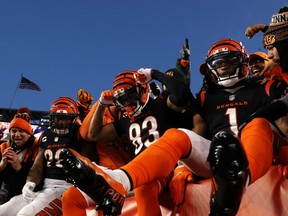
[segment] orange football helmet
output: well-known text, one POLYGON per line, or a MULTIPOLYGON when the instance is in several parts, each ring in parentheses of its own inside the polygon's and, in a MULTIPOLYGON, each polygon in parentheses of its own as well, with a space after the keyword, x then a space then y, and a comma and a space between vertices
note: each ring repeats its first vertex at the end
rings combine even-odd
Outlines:
POLYGON ((67 134, 79 115, 79 113, 76 102, 72 99, 69 97, 64 96, 58 98, 52 103, 49 111, 50 123, 51 128, 53 132, 60 135, 67 134))
POLYGON ((213 82, 218 85, 226 87, 230 87, 233 86, 244 77, 248 74, 248 65, 247 67, 248 60, 248 54, 245 48, 242 43, 228 38, 218 40, 218 41, 211 46, 206 57, 206 66, 207 70, 201 70, 208 74, 213 82), (217 69, 223 66, 224 63, 230 65, 230 70, 232 65, 237 66, 235 70, 231 70, 228 75, 221 76, 217 73, 217 69))
POLYGON ((115 78, 113 84, 113 100, 117 108, 119 109, 126 114, 129 118, 133 118, 135 116, 139 115, 147 103, 149 99, 149 86, 147 83, 141 84, 137 83, 136 78, 137 71, 131 70, 125 70, 118 74, 115 78))

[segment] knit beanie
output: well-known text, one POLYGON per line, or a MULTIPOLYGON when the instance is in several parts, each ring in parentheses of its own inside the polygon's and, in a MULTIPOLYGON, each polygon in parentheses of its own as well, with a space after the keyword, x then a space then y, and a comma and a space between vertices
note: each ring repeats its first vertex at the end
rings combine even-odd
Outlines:
POLYGON ((263 37, 263 46, 265 47, 272 44, 277 43, 281 41, 286 40, 288 39, 288 6, 285 6, 281 8, 277 14, 272 15, 271 21, 269 26, 267 30, 264 32, 263 37))
POLYGON ((27 106, 23 106, 19 108, 15 116, 13 117, 18 116, 24 119, 29 123, 30 123, 31 119, 30 115, 30 111, 29 108, 25 107, 27 106))
POLYGON ((33 135, 33 130, 30 124, 29 123, 31 119, 30 114, 30 110, 26 107, 21 107, 15 115, 13 119, 10 123, 9 128, 9 133, 12 127, 13 128, 19 128, 21 129, 30 135, 33 135))
POLYGON ((279 54, 280 60, 280 65, 283 71, 284 72, 288 72, 288 6, 285 6, 280 9, 278 13, 273 15, 272 16, 271 22, 268 28, 263 35, 264 36, 263 41, 264 48, 265 47, 269 45, 273 45, 277 50, 279 54))

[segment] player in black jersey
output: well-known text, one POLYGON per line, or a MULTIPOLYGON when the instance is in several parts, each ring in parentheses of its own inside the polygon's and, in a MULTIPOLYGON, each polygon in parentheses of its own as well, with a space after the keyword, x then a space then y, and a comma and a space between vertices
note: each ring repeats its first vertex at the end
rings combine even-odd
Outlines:
MULTIPOLYGON (((161 137, 166 130, 170 128, 181 127, 193 129, 193 113, 184 109, 188 103, 188 99, 192 96, 190 91, 188 82, 184 75, 177 69, 172 69, 168 75, 155 70, 154 73, 165 80, 162 83, 169 88, 169 93, 165 90, 158 97, 154 99, 150 97, 150 90, 148 84, 141 84, 137 83, 136 76, 139 74, 135 71, 131 70, 124 71, 117 75, 113 84, 113 91, 104 91, 99 99, 100 103, 91 122, 89 131, 91 140, 96 141, 104 140, 108 141, 124 134, 128 134, 131 141, 135 148, 135 155, 139 154, 161 137), (103 126, 102 120, 105 107, 113 103, 112 97, 115 104, 122 113, 114 123, 107 124, 103 126), (175 91, 174 86, 179 86, 175 91), (179 95, 173 96, 174 92, 179 95)), ((142 201, 138 203, 138 215, 147 214, 148 210, 154 214, 159 214, 160 210, 158 201, 159 183, 156 181, 150 184, 149 190, 149 194, 145 196, 146 202, 143 201, 143 196, 135 191, 135 198, 142 201), (151 205, 149 201, 158 199, 151 205), (155 205, 155 210, 151 207, 155 205), (149 203, 149 209, 146 207, 149 203)), ((159 185, 164 187, 168 183, 163 181, 164 185, 159 185)), ((144 190, 139 188, 140 192, 144 190)))
MULTIPOLYGON (((231 39, 222 39, 213 44, 208 53, 203 72, 207 79, 207 89, 199 94, 199 106, 213 136, 212 142, 187 129, 170 129, 147 149, 126 165, 107 174, 97 167, 93 167, 72 152, 66 151, 61 155, 64 166, 71 174, 76 173, 81 174, 81 179, 74 175, 76 182, 86 181, 93 185, 89 195, 96 198, 99 205, 112 211, 122 207, 125 193, 150 182, 167 176, 176 163, 180 159, 195 173, 201 176, 213 176, 213 189, 211 195, 211 210, 210 215, 235 215, 239 207, 245 187, 260 178, 268 171, 272 164, 273 154, 277 154, 278 146, 284 142, 277 129, 264 118, 256 118, 249 123, 239 132, 239 127, 251 114, 264 105, 269 104, 272 100, 281 96, 287 86, 279 81, 272 80, 263 85, 252 82, 244 78, 247 71, 247 53, 242 43, 231 39)), ((148 79, 150 71, 142 71, 148 79)))
MULTIPOLYGON (((131 141, 135 148, 135 155, 138 155, 162 136, 164 132, 170 128, 175 128, 180 127, 189 129, 193 128, 193 113, 186 109, 189 100, 193 100, 193 96, 190 91, 189 85, 189 81, 182 72, 175 68, 169 70, 165 73, 154 70, 141 68, 138 72, 131 70, 124 71, 118 74, 114 80, 113 85, 113 91, 108 90, 103 92, 99 100, 100 104, 98 107, 90 124, 89 135, 91 140, 96 141, 104 140, 107 141, 112 140, 123 134, 128 134, 131 141), (140 74, 144 69, 152 73, 153 78, 165 85, 168 90, 164 90, 158 97, 154 98, 150 97, 149 83, 151 79, 145 81, 145 83, 139 83, 140 74), (114 123, 103 125, 103 114, 105 107, 114 103, 121 113, 114 123)), ((144 191, 143 187, 135 191, 135 196, 137 203, 138 211, 138 215, 146 215, 150 212, 154 215, 161 214, 158 202, 159 185, 156 181, 150 184, 148 195, 146 192, 148 188, 146 189, 144 198, 142 192, 140 196, 138 191, 144 191), (153 204, 150 203, 153 199, 153 204), (146 199, 145 203, 143 199, 146 199)))
POLYGON ((242 194, 246 186, 254 182, 265 174, 272 164, 273 153, 273 148, 278 150, 279 145, 285 143, 279 134, 278 130, 263 119, 255 119, 239 133, 239 126, 252 114, 264 105, 269 104, 276 98, 281 97, 286 89, 285 83, 271 80, 263 84, 245 77, 247 70, 247 54, 244 47, 241 43, 229 39, 225 39, 217 42, 212 46, 208 53, 206 61, 206 70, 202 71, 211 82, 206 91, 202 91, 200 95, 202 107, 201 111, 207 122, 210 130, 214 137, 211 144, 208 160, 210 164, 213 177, 213 190, 211 196, 211 215, 235 215, 240 205, 242 194), (218 115, 212 114, 217 111, 218 115))
POLYGON ((34 163, 28 175, 25 186, 23 187, 22 194, 13 198, 5 204, 0 206, 0 215, 42 215, 62 215, 61 198, 64 191, 73 185, 66 182, 66 176, 59 161, 59 156, 62 149, 66 148, 70 148, 80 152, 81 144, 81 139, 79 131, 79 125, 74 123, 78 116, 78 110, 77 105, 70 97, 58 97, 52 104, 49 111, 50 121, 50 127, 42 133, 39 139, 39 151, 34 163), (43 189, 34 193, 34 188, 43 181, 44 181, 43 189))

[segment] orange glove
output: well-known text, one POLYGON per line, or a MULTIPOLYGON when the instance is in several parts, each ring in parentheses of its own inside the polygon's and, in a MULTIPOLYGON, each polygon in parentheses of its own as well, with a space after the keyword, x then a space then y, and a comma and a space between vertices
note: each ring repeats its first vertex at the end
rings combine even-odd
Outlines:
POLYGON ((181 166, 176 167, 174 171, 174 174, 170 182, 169 186, 172 199, 175 205, 180 205, 184 203, 185 197, 186 187, 187 183, 191 183, 196 181, 195 180, 191 171, 184 165, 179 165, 181 166))
POLYGON ((111 90, 106 90, 102 92, 100 98, 99 97, 99 102, 100 104, 105 106, 109 106, 113 104, 113 91, 111 90))

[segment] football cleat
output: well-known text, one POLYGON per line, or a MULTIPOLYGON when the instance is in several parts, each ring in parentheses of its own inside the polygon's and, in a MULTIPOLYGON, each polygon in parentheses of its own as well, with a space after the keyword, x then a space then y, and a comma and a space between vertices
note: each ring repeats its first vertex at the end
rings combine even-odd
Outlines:
POLYGON ((248 161, 244 150, 241 144, 239 139, 233 134, 229 132, 223 131, 219 131, 214 137, 211 143, 210 150, 207 161, 210 163, 213 178, 212 179, 212 188, 210 200, 210 216, 222 215, 227 216, 237 215, 236 214, 239 208, 244 190, 245 190, 249 173, 248 165, 248 161))
POLYGON ((113 179, 100 168, 84 157, 80 155, 76 152, 70 149, 63 149, 60 154, 60 161, 67 176, 66 181, 71 183, 80 189, 88 195, 92 199, 97 203, 96 210, 102 210, 105 215, 119 215, 121 214, 123 203, 124 205, 126 191, 125 190, 121 183, 118 182, 113 179))

